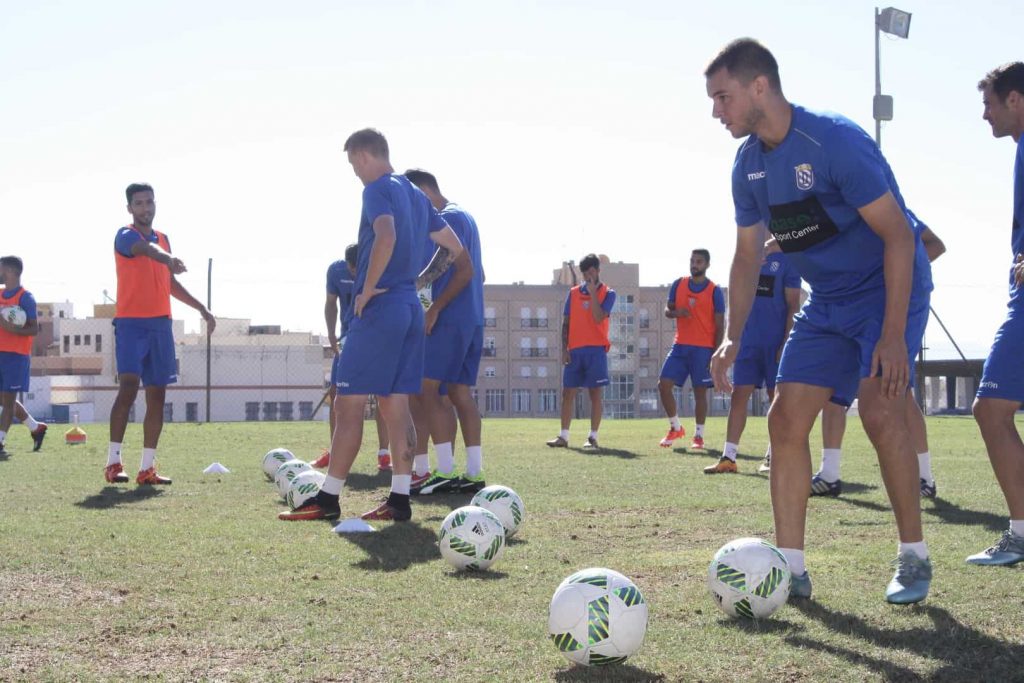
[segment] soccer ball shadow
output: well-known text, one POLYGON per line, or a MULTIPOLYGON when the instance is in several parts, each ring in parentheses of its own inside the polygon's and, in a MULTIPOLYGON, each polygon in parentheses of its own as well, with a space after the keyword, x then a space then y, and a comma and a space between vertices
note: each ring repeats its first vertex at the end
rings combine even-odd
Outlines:
POLYGON ((431 524, 422 527, 418 521, 390 523, 376 533, 338 534, 343 540, 358 546, 366 553, 366 557, 350 566, 358 569, 389 572, 406 570, 415 565, 440 559, 440 553, 437 543, 437 535, 431 524))
POLYGON ((594 681, 625 681, 641 683, 649 683, 660 682, 668 680, 664 674, 657 673, 626 663, 599 669, 578 665, 555 672, 553 676, 554 680, 559 682, 594 681))

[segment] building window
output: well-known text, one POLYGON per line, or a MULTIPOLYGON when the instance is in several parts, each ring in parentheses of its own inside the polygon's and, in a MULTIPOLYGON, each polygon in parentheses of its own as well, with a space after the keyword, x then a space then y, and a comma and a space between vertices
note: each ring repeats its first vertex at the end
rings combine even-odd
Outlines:
POLYGON ((198 422, 198 402, 186 402, 186 422, 198 422))
POLYGON ((512 389, 512 412, 517 413, 530 413, 530 389, 512 389))
POLYGON ((525 328, 531 326, 530 308, 526 307, 522 307, 520 316, 521 320, 521 327, 525 328))
POLYGON ((245 402, 245 421, 259 421, 259 409, 260 405, 259 402, 245 402))
POLYGON ((278 410, 279 420, 284 421, 291 421, 294 419, 293 410, 294 405, 293 402, 280 402, 278 405, 278 410))
POLYGON ((557 389, 541 389, 539 392, 539 400, 538 411, 544 413, 552 413, 557 412, 557 389))
POLYGON ((165 402, 163 409, 164 417, 164 422, 173 422, 173 403, 169 402, 165 402))
POLYGON ((615 373, 611 375, 609 384, 605 388, 603 392, 603 396, 605 400, 614 401, 632 401, 634 397, 634 378, 632 374, 624 373, 615 373))
POLYGON ((639 377, 644 378, 649 377, 649 368, 646 366, 641 366, 638 371, 639 377))
POLYGON ((531 367, 527 365, 523 365, 520 369, 520 377, 527 378, 531 377, 531 367))
POLYGON ((648 309, 640 309, 638 314, 639 324, 640 329, 650 329, 650 315, 648 309))
POLYGON ((492 378, 496 377, 496 372, 494 366, 485 366, 484 376, 487 378, 492 378))
POLYGON ((98 334, 95 337, 95 349, 98 353, 102 351, 102 335, 98 334))
POLYGON ((483 355, 485 357, 496 357, 495 337, 486 337, 484 342, 483 355))
POLYGON ((547 366, 542 365, 537 368, 537 377, 542 378, 546 378, 548 375, 548 371, 547 366))
POLYGON ((263 421, 277 421, 278 417, 278 406, 277 402, 263 402, 263 421))
POLYGON ((313 403, 310 401, 299 401, 299 420, 311 420, 313 416, 313 403))
POLYGON ((63 335, 63 353, 69 353, 70 347, 70 335, 63 335))
POLYGON ((74 335, 74 346, 80 346, 81 344, 81 336, 79 335, 74 335))
POLYGON ((655 412, 658 410, 659 398, 659 394, 657 389, 640 389, 639 406, 640 411, 655 412))
POLYGON ((625 298, 626 298, 626 303, 633 303, 634 301, 634 296, 631 294, 627 294, 625 298))
POLYGON ((92 342, 91 335, 85 335, 84 338, 84 345, 87 346, 91 346, 92 342))
POLYGON ((496 327, 496 315, 494 307, 486 307, 485 310, 484 321, 485 327, 496 327))
POLYGON ((485 413, 505 413, 505 389, 485 389, 485 413))

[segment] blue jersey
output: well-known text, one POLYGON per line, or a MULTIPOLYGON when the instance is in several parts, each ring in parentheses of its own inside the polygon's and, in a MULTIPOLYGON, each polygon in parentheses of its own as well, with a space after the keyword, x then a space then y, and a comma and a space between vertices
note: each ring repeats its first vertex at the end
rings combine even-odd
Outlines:
MULTIPOLYGON (((1013 257, 1024 253, 1024 135, 1018 141, 1014 169, 1014 187, 1011 238, 1011 246, 1013 257)), ((1011 270, 1010 282, 1011 288, 1011 304, 1024 307, 1024 286, 1015 285, 1012 268, 1011 270)))
MULTIPOLYGON (((441 312, 438 322, 461 325, 483 326, 483 286, 484 276, 479 235, 477 226, 472 216, 462 208, 453 203, 448 203, 440 213, 442 217, 458 236, 472 263, 474 271, 473 277, 467 285, 441 312)), ((449 268, 432 283, 432 298, 436 300, 448 285, 454 275, 454 268, 449 268)), ((431 249, 430 256, 434 253, 431 249)))
POLYGON ((756 294, 741 339, 741 347, 752 347, 776 349, 783 343, 788 313, 788 307, 785 295, 785 289, 800 288, 801 279, 784 254, 774 253, 768 255, 760 271, 756 294))
POLYGON ((375 237, 372 224, 379 217, 386 215, 392 216, 395 228, 395 244, 389 261, 377 284, 377 288, 388 290, 377 296, 384 301, 405 301, 416 304, 415 283, 423 257, 423 248, 429 233, 443 229, 446 224, 423 193, 402 175, 386 174, 365 187, 363 193, 363 205, 358 238, 358 262, 354 290, 357 294, 363 291, 375 237))
POLYGON ((338 297, 340 327, 339 338, 344 336, 354 315, 354 282, 345 260, 339 260, 332 263, 327 270, 326 283, 326 293, 338 297))
MULTIPOLYGON (((933 284, 931 264, 922 243, 921 248, 915 249, 915 271, 920 271, 922 278, 922 283, 925 290, 930 292, 934 289, 933 284)), ((929 227, 922 221, 907 207, 906 212, 909 223, 917 239, 921 240, 924 231, 929 227)))
MULTIPOLYGON (((741 146, 734 163, 732 183, 737 225, 747 227, 764 222, 797 271, 812 289, 811 299, 824 303, 841 302, 884 291, 883 260, 884 244, 859 215, 858 209, 891 192, 901 208, 906 209, 893 173, 875 142, 858 125, 838 114, 812 112, 794 105, 791 126, 785 138, 777 147, 767 152, 758 138, 752 134, 741 146)), ((912 298, 923 296, 927 291, 924 273, 914 268, 912 298)), ((919 238, 915 249, 924 252, 919 238)))

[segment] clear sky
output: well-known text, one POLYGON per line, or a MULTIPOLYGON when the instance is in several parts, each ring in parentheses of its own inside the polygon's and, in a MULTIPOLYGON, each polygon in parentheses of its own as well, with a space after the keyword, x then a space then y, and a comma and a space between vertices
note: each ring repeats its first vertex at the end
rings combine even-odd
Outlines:
MULTIPOLYGON (((584 0, 496 2, 431 1, 166 2, 7 0, 0 6, 0 250, 26 259, 25 285, 42 301, 71 299, 80 316, 114 290, 113 232, 128 221, 123 190, 133 180, 156 186, 157 228, 169 233, 174 251, 191 269, 179 279, 205 300, 207 259, 214 259, 213 312, 321 333, 325 269, 356 237, 361 189, 340 148, 350 131, 373 125, 388 135, 396 170, 418 165, 436 173, 444 193, 473 212, 480 227, 488 282, 548 283, 554 267, 592 251, 641 265, 641 284, 665 284, 686 271, 691 248, 711 249, 711 277, 726 284, 735 235, 728 175, 737 144, 712 117, 701 70, 723 43, 746 34, 762 40, 779 58, 784 92, 795 103, 845 113, 873 133, 873 4, 855 0, 707 3, 584 0)), ((1020 50, 1020 2, 930 0, 899 5, 913 14, 909 39, 882 38, 882 90, 895 97, 895 120, 884 125, 882 143, 909 204, 945 241, 950 251, 936 263, 933 305, 969 356, 984 356, 1006 308, 1014 144, 992 138, 975 84, 992 66, 1024 58, 1020 50)), ((955 353, 933 320, 928 331, 929 358, 950 357, 955 353)), ((177 303, 174 312, 195 327, 199 318, 177 303)))

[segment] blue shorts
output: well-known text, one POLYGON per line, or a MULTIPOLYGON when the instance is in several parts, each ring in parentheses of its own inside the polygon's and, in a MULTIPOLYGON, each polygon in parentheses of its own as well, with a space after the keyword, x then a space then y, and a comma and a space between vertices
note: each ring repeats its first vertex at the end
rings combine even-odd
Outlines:
POLYGON ((607 352, 603 346, 587 346, 570 350, 570 363, 563 368, 563 388, 590 388, 608 385, 609 381, 607 358, 607 352))
POLYGON ((470 326, 446 325, 440 324, 434 326, 430 334, 426 336, 425 344, 424 377, 446 383, 453 383, 471 386, 475 385, 483 350, 483 326, 470 326))
POLYGON ((359 317, 354 317, 346 334, 344 347, 339 356, 336 386, 338 395, 364 395, 417 394, 421 391, 424 357, 424 320, 422 307, 418 301, 371 300, 359 317))
POLYGON ((30 370, 30 356, 11 352, 0 352, 0 392, 7 393, 23 392, 29 390, 30 370))
POLYGON ((984 365, 981 382, 977 394, 977 398, 995 398, 1024 403, 1024 335, 1024 305, 1011 306, 1007 318, 996 333, 993 345, 984 365))
POLYGON ((689 376, 693 387, 712 387, 713 383, 710 372, 710 361, 714 350, 710 348, 679 344, 674 344, 664 362, 661 372, 660 377, 664 379, 671 379, 676 386, 684 386, 689 376))
POLYGON ((766 385, 769 390, 775 389, 776 379, 778 371, 778 347, 742 346, 736 359, 733 370, 733 386, 753 386, 759 388, 766 385))
MULTIPOLYGON (((777 383, 791 382, 833 388, 831 402, 848 407, 857 396, 860 381, 870 375, 872 354, 880 336, 885 305, 884 292, 876 296, 865 297, 848 303, 822 303, 808 302, 795 317, 792 331, 785 345, 779 365, 777 383)), ((929 296, 911 300, 905 334, 909 364, 913 366, 921 345, 929 314, 929 296)))
POLYGON ((177 368, 171 319, 166 317, 159 318, 120 318, 114 320, 115 334, 115 348, 118 375, 138 375, 145 386, 164 386, 177 382, 177 368))

